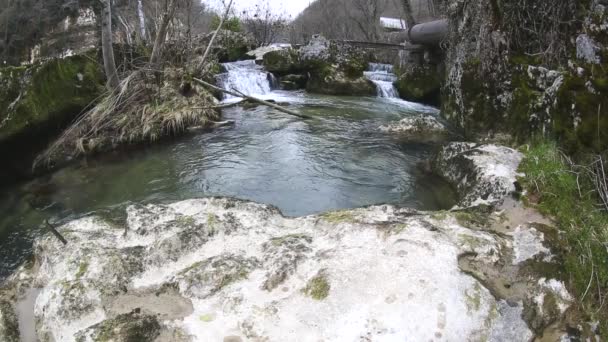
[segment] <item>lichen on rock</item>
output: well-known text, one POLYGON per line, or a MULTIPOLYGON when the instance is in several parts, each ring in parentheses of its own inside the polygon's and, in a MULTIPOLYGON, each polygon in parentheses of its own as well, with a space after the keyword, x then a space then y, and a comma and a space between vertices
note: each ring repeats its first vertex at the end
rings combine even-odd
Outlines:
POLYGON ((161 327, 156 317, 152 316, 142 315, 136 312, 120 315, 110 319, 106 320, 98 324, 93 326, 82 332, 78 333, 76 340, 78 342, 92 341, 97 342, 153 342, 160 335, 161 327))
POLYGON ((3 295, 0 291, 0 340, 7 342, 20 342, 20 336, 18 322, 14 307, 12 303, 3 298, 3 295))

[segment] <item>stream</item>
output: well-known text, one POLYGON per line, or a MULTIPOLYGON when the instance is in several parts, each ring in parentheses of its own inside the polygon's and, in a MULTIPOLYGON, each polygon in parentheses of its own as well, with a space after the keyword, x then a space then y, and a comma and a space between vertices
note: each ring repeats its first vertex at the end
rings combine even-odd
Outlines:
MULTIPOLYGON (((166 202, 206 196, 229 196, 275 205, 287 216, 301 216, 327 211, 387 203, 427 210, 450 208, 457 200, 452 188, 441 180, 418 171, 417 164, 432 156, 434 146, 418 144, 406 144, 378 129, 383 124, 420 113, 437 113, 436 109, 396 99, 391 89, 382 88, 377 98, 334 97, 273 90, 268 75, 250 62, 237 62, 226 66, 227 73, 219 77, 219 84, 283 103, 289 103, 290 109, 312 116, 312 120, 302 120, 262 106, 248 109, 234 107, 223 111, 224 120, 235 120, 236 125, 205 132, 199 132, 141 150, 113 153, 78 163, 40 178, 0 190, 0 281, 31 255, 32 241, 39 235, 47 232, 44 221, 60 224, 78 217, 95 213, 114 218, 128 205, 135 203, 166 202)), ((377 67, 379 74, 368 75, 373 81, 390 83, 390 70, 377 67)))

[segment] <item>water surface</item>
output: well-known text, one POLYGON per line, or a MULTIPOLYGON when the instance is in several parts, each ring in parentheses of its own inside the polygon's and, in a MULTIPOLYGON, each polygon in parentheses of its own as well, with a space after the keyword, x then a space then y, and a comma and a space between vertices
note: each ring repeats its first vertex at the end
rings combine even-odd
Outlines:
POLYGON ((432 155, 434 147, 426 145, 405 144, 378 130, 379 125, 421 112, 436 112, 431 108, 392 99, 314 96, 302 93, 271 92, 265 96, 290 103, 290 108, 315 117, 305 121, 264 107, 249 109, 235 108, 224 110, 224 118, 236 121, 236 125, 209 132, 197 132, 174 141, 159 144, 141 151, 114 154, 80 163, 33 181, 2 190, 0 204, 0 279, 6 276, 31 253, 31 241, 41 233, 46 233, 43 222, 47 219, 59 223, 93 212, 107 213, 108 208, 124 213, 124 206, 139 202, 167 202, 203 196, 231 196, 275 205, 287 216, 300 216, 338 209, 359 207, 373 204, 388 203, 428 210, 448 208, 454 203, 454 192, 441 180, 419 173, 416 165, 432 155))

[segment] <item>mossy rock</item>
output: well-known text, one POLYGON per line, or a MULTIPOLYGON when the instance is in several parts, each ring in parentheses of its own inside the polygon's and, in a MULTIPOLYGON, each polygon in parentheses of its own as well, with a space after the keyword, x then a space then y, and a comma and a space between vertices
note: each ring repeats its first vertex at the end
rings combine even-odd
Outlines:
POLYGON ((292 90, 305 89, 308 78, 306 75, 296 74, 291 74, 284 76, 280 77, 279 82, 282 90, 292 90))
POLYGON ((403 73, 395 83, 395 86, 399 92, 401 98, 410 101, 434 105, 438 105, 440 101, 441 78, 439 72, 431 66, 424 66, 420 67, 415 67, 403 73))
POLYGON ((13 306, 10 302, 0 299, 0 341, 7 342, 20 342, 20 336, 17 317, 13 306))
POLYGON ((154 342, 161 332, 161 325, 156 317, 147 315, 143 315, 135 311, 134 312, 119 315, 111 319, 106 320, 78 334, 76 341, 87 341, 86 336, 91 336, 93 341, 98 342, 154 342))
MULTIPOLYGON (((255 43, 253 37, 245 33, 239 32, 234 32, 225 30, 221 30, 217 37, 214 46, 214 51, 220 63, 232 62, 240 60, 255 58, 247 55, 248 52, 255 48, 255 43)), ((205 45, 208 41, 203 41, 201 45, 205 45)), ((210 39, 209 35, 208 39, 210 39)))
POLYGON ((283 49, 266 53, 263 58, 263 64, 266 69, 270 72, 276 73, 280 75, 292 74, 297 73, 302 70, 302 66, 300 62, 299 56, 296 50, 292 49, 283 49))
POLYGON ((0 68, 0 144, 20 138, 28 138, 33 137, 49 129, 57 131, 73 120, 79 113, 96 99, 103 90, 104 76, 100 66, 93 56, 81 55, 61 59, 57 59, 27 67, 14 67, 0 68))
POLYGON ((302 293, 308 296, 317 301, 321 301, 328 297, 331 287, 326 274, 324 270, 322 270, 314 277, 309 280, 306 286, 302 291, 302 293))
POLYGON ((606 114, 608 110, 608 101, 607 92, 603 86, 608 74, 597 72, 590 81, 598 93, 594 94, 587 89, 587 80, 574 75, 568 75, 558 93, 556 107, 553 113, 552 128, 556 137, 569 153, 574 153, 585 151, 600 153, 606 150, 608 142, 608 118, 606 114))
POLYGON ((339 63, 339 69, 345 73, 347 77, 352 78, 358 78, 363 76, 369 65, 369 57, 365 54, 358 54, 354 52, 349 55, 339 63))
POLYGON ((308 92, 320 94, 331 95, 370 96, 375 96, 376 92, 376 88, 373 82, 363 77, 351 78, 342 71, 338 70, 334 67, 325 68, 312 74, 307 84, 306 89, 308 92))

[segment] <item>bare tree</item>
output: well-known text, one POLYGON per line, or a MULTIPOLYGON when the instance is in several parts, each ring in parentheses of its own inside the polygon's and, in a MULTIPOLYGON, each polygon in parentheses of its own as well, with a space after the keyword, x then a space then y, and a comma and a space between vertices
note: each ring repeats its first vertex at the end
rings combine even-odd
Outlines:
POLYGON ((367 41, 378 41, 380 37, 379 28, 379 22, 381 14, 384 10, 385 2, 376 0, 352 0, 352 6, 355 11, 350 11, 349 16, 351 20, 355 23, 365 37, 367 41))
POLYGON ((288 18, 286 14, 277 13, 272 10, 268 1, 267 0, 263 0, 252 8, 242 12, 242 21, 247 31, 253 35, 258 46, 265 46, 276 42, 278 38, 286 33, 288 18))
POLYGON ((154 66, 159 63, 164 44, 166 40, 167 33, 168 27, 175 14, 177 8, 178 0, 165 0, 161 23, 159 28, 157 32, 152 52, 150 59, 150 64, 154 66))
POLYGON ((107 80, 107 86, 110 91, 115 91, 119 85, 119 80, 118 73, 115 62, 112 40, 112 7, 111 0, 99 0, 103 3, 102 18, 102 52, 105 72, 107 80))

